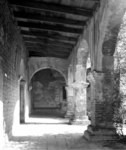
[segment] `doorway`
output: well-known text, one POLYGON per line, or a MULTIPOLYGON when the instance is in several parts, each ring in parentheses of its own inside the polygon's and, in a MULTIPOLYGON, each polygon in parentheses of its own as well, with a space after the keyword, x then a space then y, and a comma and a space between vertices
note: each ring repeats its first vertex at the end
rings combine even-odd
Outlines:
POLYGON ((62 118, 65 116, 66 110, 66 93, 65 89, 66 83, 64 78, 62 74, 56 70, 48 68, 44 69, 42 69, 35 73, 31 80, 30 84, 32 88, 31 89, 31 116, 44 117, 48 117, 55 118, 53 117, 62 118))

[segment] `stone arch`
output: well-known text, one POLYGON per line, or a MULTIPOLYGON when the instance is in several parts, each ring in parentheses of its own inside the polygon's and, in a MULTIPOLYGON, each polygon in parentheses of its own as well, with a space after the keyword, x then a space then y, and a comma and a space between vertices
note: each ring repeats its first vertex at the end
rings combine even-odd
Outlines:
POLYGON ((118 40, 118 36, 123 17, 125 12, 126 4, 125 0, 116 0, 114 1, 110 0, 108 3, 108 13, 109 11, 108 21, 106 29, 106 31, 102 46, 102 52, 103 56, 102 61, 102 68, 103 72, 110 71, 112 71, 114 68, 114 57, 113 57, 115 53, 117 41, 118 40))
POLYGON ((31 109, 33 114, 35 109, 36 110, 42 108, 51 110, 53 108, 54 110, 58 109, 59 114, 61 112, 65 112, 64 108, 64 104, 67 103, 66 98, 66 96, 64 92, 66 84, 65 78, 64 77, 60 72, 55 69, 49 68, 50 67, 42 69, 41 69, 35 73, 34 73, 33 77, 32 77, 30 82, 31 88, 30 92, 31 96, 31 109))
POLYGON ((30 82, 31 78, 34 74, 36 72, 42 69, 47 68, 53 69, 56 70, 62 74, 65 79, 66 82, 67 80, 67 61, 63 60, 64 59, 55 58, 51 57, 53 58, 44 57, 46 58, 36 58, 38 59, 34 58, 30 58, 29 61, 29 80, 30 82))
MULTIPOLYGON (((118 0, 112 1, 112 0, 108 2, 108 9, 109 13, 108 22, 106 27, 106 31, 102 46, 102 72, 104 72, 104 86, 103 91, 107 91, 103 93, 104 100, 105 99, 110 99, 110 102, 112 98, 113 99, 111 95, 113 95, 114 88, 112 88, 115 80, 115 76, 114 62, 116 58, 117 50, 117 43, 119 43, 121 36, 118 34, 122 34, 123 36, 122 30, 122 28, 125 23, 125 15, 126 4, 125 0, 118 0)), ((125 30, 123 31, 124 33, 125 31, 125 30)), ((119 44, 118 45, 119 47, 119 44)))
POLYGON ((67 83, 67 80, 65 74, 63 72, 56 68, 48 67, 44 67, 40 68, 37 68, 39 69, 32 73, 32 75, 30 77, 30 82, 32 78, 37 72, 39 72, 41 70, 47 69, 51 69, 55 70, 61 74, 64 78, 66 83, 67 83))

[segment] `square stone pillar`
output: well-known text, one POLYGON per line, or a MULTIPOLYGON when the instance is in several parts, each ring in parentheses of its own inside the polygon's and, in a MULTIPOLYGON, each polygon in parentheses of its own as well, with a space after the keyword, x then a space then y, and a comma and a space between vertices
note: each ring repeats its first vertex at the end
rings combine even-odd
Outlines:
POLYGON ((88 85, 88 83, 84 82, 75 82, 74 84, 73 82, 73 87, 74 87, 76 92, 75 99, 75 108, 74 117, 73 124, 89 124, 89 122, 87 114, 87 97, 86 95, 87 89, 86 89, 88 85))
POLYGON ((84 66, 81 64, 77 64, 76 67, 75 78, 75 82, 71 83, 71 85, 74 89, 75 106, 74 111, 74 117, 72 121, 72 123, 77 124, 87 124, 87 122, 89 122, 87 114, 87 97, 86 95, 88 83, 86 83, 86 70, 85 66, 84 66))
POLYGON ((116 133, 113 124, 113 116, 114 112, 113 107, 113 76, 110 72, 106 73, 102 73, 96 72, 95 71, 88 76, 90 77, 88 77, 91 83, 91 99, 92 103, 91 108, 91 125, 88 126, 88 130, 84 133, 84 136, 89 140, 95 141, 108 140, 113 140, 117 139, 116 133))
POLYGON ((67 96, 67 111, 65 117, 65 118, 69 118, 71 121, 72 117, 73 119, 75 106, 74 93, 74 88, 71 86, 66 86, 67 96))

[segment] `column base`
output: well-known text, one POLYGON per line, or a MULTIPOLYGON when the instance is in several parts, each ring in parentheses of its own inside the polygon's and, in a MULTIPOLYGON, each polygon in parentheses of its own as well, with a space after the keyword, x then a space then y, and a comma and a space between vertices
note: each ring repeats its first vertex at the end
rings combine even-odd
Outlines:
POLYGON ((74 114, 70 112, 67 112, 65 115, 66 120, 67 119, 71 119, 74 118, 74 114))
POLYGON ((92 127, 90 124, 87 129, 84 133, 84 138, 89 141, 94 142, 100 141, 98 142, 103 141, 117 141, 118 140, 118 136, 115 129, 113 128, 101 128, 99 127, 95 128, 97 127, 92 127))
POLYGON ((86 116, 82 118, 73 118, 73 120, 70 120, 70 124, 77 125, 89 125, 90 123, 90 119, 89 121, 87 116, 86 116))

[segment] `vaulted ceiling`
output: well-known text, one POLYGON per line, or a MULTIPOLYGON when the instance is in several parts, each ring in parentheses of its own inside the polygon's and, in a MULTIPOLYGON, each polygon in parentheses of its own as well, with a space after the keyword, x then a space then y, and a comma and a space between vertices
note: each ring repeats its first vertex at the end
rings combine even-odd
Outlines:
POLYGON ((16 18, 18 26, 20 27, 20 32, 23 38, 29 57, 56 57, 60 58, 67 59, 72 51, 77 42, 79 37, 82 33, 87 21, 93 16, 93 14, 100 3, 100 0, 20 0, 22 1, 16 0, 9 0, 10 7, 12 8, 15 19, 16 18))

